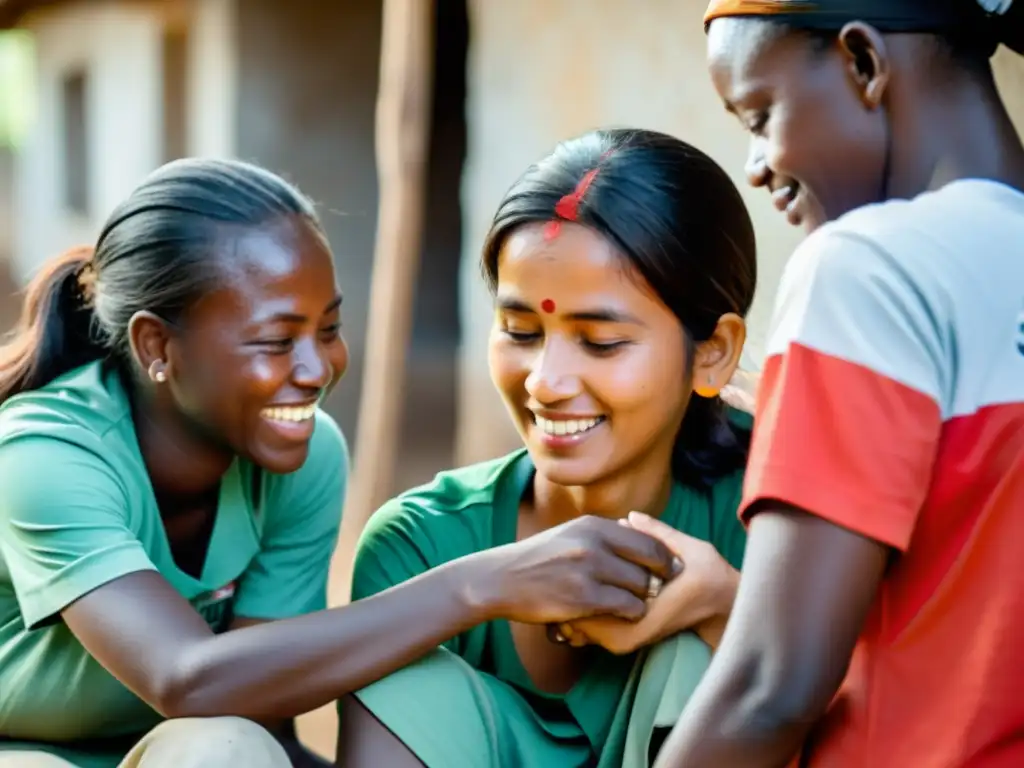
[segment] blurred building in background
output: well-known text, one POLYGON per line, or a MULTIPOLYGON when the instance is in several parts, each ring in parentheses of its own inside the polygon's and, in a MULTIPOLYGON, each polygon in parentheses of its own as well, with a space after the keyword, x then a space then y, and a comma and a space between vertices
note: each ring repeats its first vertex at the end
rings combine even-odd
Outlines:
MULTIPOLYGON (((25 281, 43 260, 71 245, 92 240, 106 215, 146 174, 167 160, 187 155, 233 156, 257 162, 292 179, 318 202, 336 255, 353 366, 329 407, 354 437, 361 373, 377 199, 374 153, 374 119, 381 23, 381 0, 323 3, 318 0, 0 0, 0 26, 28 31, 34 49, 32 122, 15 157, 13 179, 0 156, 0 195, 13 198, 12 226, 2 225, 15 280, 25 281)), ((477 268, 478 249, 498 199, 514 178, 558 140, 594 127, 627 124, 670 131, 716 156, 744 189, 760 239, 760 291, 752 316, 748 364, 757 365, 778 273, 798 237, 771 208, 766 195, 745 188, 742 170, 747 148, 742 129, 721 109, 705 70, 701 17, 707 0, 437 0, 434 101, 426 237, 416 295, 415 328, 405 389, 404 458, 396 484, 406 487, 455 462, 497 455, 517 442, 487 375, 485 347, 491 308, 477 268)), ((996 63, 1018 124, 1024 127, 1024 66, 1007 56, 996 63)))

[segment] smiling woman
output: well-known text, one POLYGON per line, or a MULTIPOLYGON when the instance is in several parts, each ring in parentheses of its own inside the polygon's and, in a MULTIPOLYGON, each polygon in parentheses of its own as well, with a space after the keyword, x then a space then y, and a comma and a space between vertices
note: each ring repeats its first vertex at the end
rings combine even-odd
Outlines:
POLYGON ((736 514, 750 425, 748 416, 727 408, 718 395, 735 370, 745 338, 744 317, 754 296, 756 263, 752 226, 735 185, 709 157, 675 138, 644 130, 600 131, 563 143, 516 182, 500 204, 482 254, 483 271, 496 299, 489 355, 492 376, 526 448, 492 462, 443 473, 432 484, 401 495, 372 517, 357 550, 352 597, 366 599, 468 555, 488 564, 478 581, 468 585, 490 621, 465 629, 432 655, 343 700, 339 753, 346 764, 483 768, 503 766, 646 766, 659 741, 658 726, 671 724, 707 662, 729 610, 745 538, 736 514))
POLYGON ((195 647, 230 628, 324 609, 326 572, 338 530, 347 468, 343 436, 318 406, 348 365, 331 253, 310 202, 275 175, 242 163, 188 160, 160 168, 112 213, 94 248, 74 250, 48 264, 29 288, 20 327, 0 353, 0 701, 0 763, 30 766, 59 754, 72 765, 115 765, 131 750, 132 761, 193 760, 189 765, 232 763, 231 743, 256 753, 258 765, 287 765, 287 758, 269 733, 241 719, 162 726, 140 741, 166 714, 249 714, 226 695, 215 703, 186 667, 209 665, 195 647))

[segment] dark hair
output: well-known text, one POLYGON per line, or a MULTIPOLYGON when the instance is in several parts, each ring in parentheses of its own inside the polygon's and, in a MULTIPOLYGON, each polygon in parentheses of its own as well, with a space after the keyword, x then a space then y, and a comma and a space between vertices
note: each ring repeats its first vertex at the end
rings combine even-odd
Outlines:
MULTIPOLYGON (((756 281, 756 245, 752 222, 738 190, 724 170, 705 154, 677 138, 645 129, 598 130, 558 145, 550 155, 534 165, 510 188, 499 206, 483 248, 482 269, 492 293, 496 288, 499 252, 505 239, 516 229, 530 223, 552 221, 558 202, 589 180, 576 212, 576 220, 595 230, 613 243, 680 321, 685 331, 688 359, 692 363, 696 344, 711 337, 722 314, 733 312, 745 317, 753 299, 756 281)), ((719 477, 745 465, 750 433, 730 420, 722 400, 693 397, 678 435, 673 460, 673 473, 679 481, 701 488, 719 477)))
POLYGON ((1024 3, 1016 2, 1002 15, 985 13, 978 0, 920 0, 920 18, 915 26, 914 15, 909 13, 910 4, 904 3, 895 15, 899 20, 894 28, 890 28, 892 11, 885 10, 876 21, 876 5, 885 5, 885 0, 862 1, 863 9, 856 3, 848 4, 846 13, 806 14, 789 14, 762 17, 773 25, 779 33, 796 33, 810 38, 817 49, 823 51, 831 47, 842 27, 860 11, 866 23, 874 24, 883 32, 919 32, 933 36, 937 54, 953 65, 988 78, 992 76, 990 60, 1001 44, 1024 56, 1024 3))
MULTIPOLYGON (((975 74, 988 78, 992 74, 990 59, 1000 44, 995 38, 990 36, 982 29, 969 26, 965 29, 929 33, 933 40, 933 51, 939 58, 940 63, 947 63, 975 74)), ((809 40, 815 53, 823 54, 831 50, 837 41, 841 29, 815 28, 804 28, 788 23, 772 21, 770 17, 765 17, 773 25, 775 34, 779 36, 794 34, 809 40)))
POLYGON ((135 314, 146 309, 172 324, 199 297, 211 288, 217 279, 215 253, 218 241, 230 227, 258 227, 286 217, 301 217, 320 230, 313 204, 291 185, 269 171, 236 160, 188 159, 171 162, 154 172, 115 209, 102 230, 94 248, 77 248, 47 263, 28 286, 19 323, 10 339, 0 349, 0 404, 18 393, 40 388, 61 375, 96 359, 110 359, 126 364, 130 358, 128 323, 135 314))

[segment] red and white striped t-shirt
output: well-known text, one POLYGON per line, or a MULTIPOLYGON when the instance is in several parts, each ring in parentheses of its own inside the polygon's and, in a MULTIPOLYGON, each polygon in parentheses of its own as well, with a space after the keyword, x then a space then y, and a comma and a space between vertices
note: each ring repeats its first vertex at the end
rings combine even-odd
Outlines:
POLYGON ((929 768, 1004 768, 1024 766, 1024 194, 994 182, 967 179, 908 201, 895 201, 858 210, 814 233, 797 251, 786 270, 779 293, 758 402, 752 450, 741 514, 760 499, 782 500, 900 551, 886 575, 842 688, 808 748, 805 759, 810 766, 929 768))

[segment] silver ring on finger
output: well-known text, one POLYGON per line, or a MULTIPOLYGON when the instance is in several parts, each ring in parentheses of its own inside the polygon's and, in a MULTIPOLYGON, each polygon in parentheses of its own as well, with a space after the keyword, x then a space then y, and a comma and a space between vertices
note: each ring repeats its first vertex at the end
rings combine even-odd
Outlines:
POLYGON ((655 575, 650 573, 648 581, 647 594, 649 599, 654 599, 659 595, 663 585, 663 580, 655 575))

